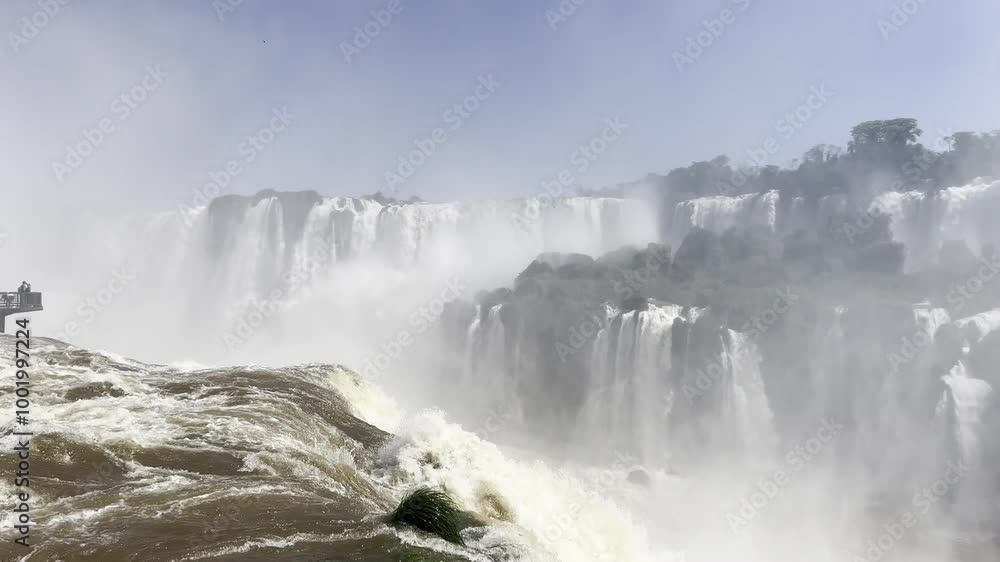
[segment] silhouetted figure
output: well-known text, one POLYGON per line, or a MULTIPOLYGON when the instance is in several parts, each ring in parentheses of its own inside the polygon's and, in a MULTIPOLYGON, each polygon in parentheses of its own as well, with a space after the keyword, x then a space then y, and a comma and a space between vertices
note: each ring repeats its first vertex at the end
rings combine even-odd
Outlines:
POLYGON ((17 293, 7 292, 0 293, 0 333, 5 333, 5 321, 7 316, 14 314, 21 314, 31 312, 35 312, 43 310, 41 293, 34 293, 30 284, 26 281, 22 281, 21 285, 17 288, 17 293))

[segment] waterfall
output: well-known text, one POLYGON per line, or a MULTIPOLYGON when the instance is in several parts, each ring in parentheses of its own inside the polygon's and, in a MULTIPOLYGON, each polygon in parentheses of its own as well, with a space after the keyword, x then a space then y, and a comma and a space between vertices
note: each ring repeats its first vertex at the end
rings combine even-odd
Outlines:
MULTIPOLYGON (((169 299, 143 295, 141 300, 170 303, 171 310, 155 310, 158 319, 182 309, 211 306, 235 312, 287 283, 289 273, 319 268, 310 282, 331 284, 333 293, 316 311, 318 330, 337 320, 337 312, 363 315, 401 288, 461 275, 467 301, 477 290, 505 285, 541 252, 579 252, 595 256, 626 244, 642 246, 659 238, 650 205, 638 200, 580 197, 385 205, 367 199, 267 192, 251 197, 229 196, 202 207, 127 225, 148 248, 149 267, 141 268, 148 282, 130 291, 173 291, 169 299), (176 306, 176 296, 196 291, 205 300, 176 306), (355 264, 379 265, 371 276, 356 275, 355 264), (343 288, 333 280, 345 277, 361 279, 343 288), (360 298, 352 288, 379 284, 360 298)), ((474 407, 502 407, 535 416, 550 404, 562 409, 553 416, 578 416, 580 429, 597 441, 621 443, 651 460, 665 453, 666 430, 677 421, 684 397, 672 395, 678 374, 671 372, 674 322, 694 323, 693 313, 672 305, 651 305, 644 311, 615 312, 569 362, 552 361, 556 353, 538 346, 549 333, 524 329, 525 316, 507 305, 489 304, 477 311, 467 330, 462 385, 474 407)), ((964 387, 988 384, 979 364, 967 360, 961 367, 971 384, 952 372, 940 379, 953 364, 931 365, 936 345, 919 346, 919 357, 908 358, 898 374, 886 368, 886 356, 902 351, 898 339, 891 342, 863 330, 863 320, 846 325, 842 308, 816 322, 801 341, 808 349, 784 375, 774 364, 765 344, 723 327, 721 352, 728 381, 711 389, 724 408, 718 411, 747 449, 766 450, 774 437, 775 415, 783 421, 828 413, 854 422, 873 436, 872 450, 909 428, 893 420, 928 410, 924 403, 941 395, 945 383, 957 401, 969 399, 964 387), (785 393, 776 391, 793 376, 800 376, 804 386, 785 393), (768 357, 768 372, 762 372, 762 354, 768 357)), ((936 192, 882 193, 868 207, 889 214, 892 236, 910 246, 909 266, 917 264, 945 240, 962 237, 975 250, 997 239, 995 220, 1000 182, 981 181, 936 192)), ((669 210, 669 236, 675 243, 694 226, 720 231, 733 226, 760 226, 780 235, 793 225, 808 225, 848 209, 845 196, 835 195, 812 201, 800 197, 782 204, 777 191, 731 197, 709 197, 682 201, 669 210)), ((999 308, 952 322, 972 347, 1000 327, 999 308)), ((945 309, 915 308, 914 326, 931 338, 951 321, 945 309)), ((193 322, 163 322, 171 332, 193 322)), ((692 345, 693 356, 719 345, 692 345)), ((215 311, 191 319, 220 321, 215 311)), ((354 338, 344 338, 343 347, 358 347, 354 338)), ((912 336, 915 328, 906 324, 900 335, 912 336)), ((208 326, 214 336, 230 327, 208 326)), ((386 326, 389 340, 399 331, 386 326)), ((967 408, 960 417, 969 428, 967 408)))
MULTIPOLYGON (((702 311, 697 309, 686 311, 677 305, 658 305, 643 311, 630 311, 620 314, 598 333, 594 343, 586 392, 587 401, 581 414, 580 426, 598 442, 628 443, 644 462, 658 462, 680 451, 670 451, 667 443, 672 423, 685 423, 691 420, 676 416, 673 408, 676 402, 675 388, 679 383, 679 373, 671 373, 674 321, 693 322, 702 311)), ((762 357, 756 344, 747 334, 726 329, 720 365, 726 373, 723 385, 714 390, 721 398, 720 440, 729 444, 735 439, 744 450, 766 455, 777 444, 772 412, 761 372, 762 357)))
MULTIPOLYGON (((890 219, 890 229, 894 240, 903 243, 907 249, 907 270, 916 270, 935 264, 943 241, 963 240, 977 255, 986 244, 1000 245, 1000 229, 996 225, 995 217, 1000 213, 1000 182, 980 178, 967 185, 950 187, 936 192, 914 191, 880 193, 867 204, 867 211, 887 214, 890 219)), ((665 214, 665 231, 667 241, 676 248, 692 228, 698 227, 719 233, 733 227, 762 227, 781 234, 789 234, 801 228, 810 229, 823 228, 832 216, 849 213, 853 210, 848 198, 843 193, 821 197, 812 206, 802 196, 781 201, 778 191, 730 196, 700 197, 674 203, 665 214)))
POLYGON ((284 230, 281 201, 275 198, 263 199, 252 206, 237 229, 232 236, 232 251, 226 256, 230 260, 226 268, 225 294, 251 299, 259 295, 267 295, 273 287, 272 283, 276 281, 285 269, 283 258, 286 241, 283 236, 284 230))
POLYGON ((377 238, 380 251, 395 262, 406 265, 416 263, 423 259, 428 259, 427 250, 435 238, 440 240, 448 234, 456 234, 462 219, 460 207, 452 204, 419 204, 421 205, 390 206, 384 209, 379 217, 377 238))
POLYGON ((378 216, 383 207, 375 201, 337 197, 322 200, 308 211, 301 241, 296 246, 295 267, 304 267, 307 257, 322 258, 322 265, 328 266, 334 263, 364 255, 372 251, 376 241, 376 230, 378 216))
POLYGON ((371 292, 392 291, 393 284, 404 284, 403 289, 434 291, 446 280, 458 280, 470 293, 506 283, 542 252, 575 252, 595 255, 627 245, 643 246, 657 239, 656 212, 644 201, 593 197, 539 198, 388 205, 362 198, 322 197, 312 192, 265 192, 252 196, 226 196, 199 207, 128 222, 120 227, 119 239, 135 244, 145 282, 138 291, 150 291, 146 302, 172 302, 171 310, 156 312, 163 325, 214 321, 207 329, 213 333, 231 331, 251 310, 280 290, 288 302, 303 303, 315 290, 329 301, 344 302, 337 296, 367 284, 371 292), (199 294, 199 300, 178 300, 178 295, 199 294))
MULTIPOLYGON (((234 305, 266 295, 290 275, 315 261, 322 273, 332 273, 345 262, 372 259, 399 268, 427 268, 439 276, 461 271, 482 287, 505 283, 541 252, 574 252, 595 255, 627 245, 642 246, 661 239, 653 206, 642 200, 582 197, 520 199, 386 205, 367 199, 343 197, 325 198, 311 192, 289 193, 263 192, 253 197, 229 196, 215 200, 207 206, 130 222, 118 239, 134 240, 156 251, 149 279, 172 279, 213 291, 234 305)), ((1000 210, 1000 183, 981 180, 965 186, 952 187, 936 192, 886 192, 875 197, 868 208, 889 214, 893 237, 908 247, 907 267, 912 270, 934 262, 942 242, 953 239, 965 240, 974 252, 1000 240, 995 218, 1000 210)), ((842 195, 827 196, 812 204, 799 197, 782 204, 777 190, 763 193, 699 198, 676 203, 666 214, 666 238, 675 248, 694 226, 720 232, 731 227, 762 227, 780 235, 795 227, 820 224, 828 216, 845 210, 847 203, 842 195)))
POLYGON ((835 388, 839 380, 839 374, 843 372, 845 349, 844 316, 847 308, 840 306, 836 306, 826 312, 819 321, 810 341, 810 348, 816 350, 808 355, 809 372, 811 380, 811 400, 821 413, 826 414, 834 406, 835 388))
MULTIPOLYGON (((658 238, 654 211, 643 201, 606 198, 575 197, 559 199, 541 198, 388 205, 365 199, 339 197, 323 198, 315 194, 263 192, 254 197, 232 196, 214 201, 206 207, 154 217, 154 226, 144 228, 142 235, 153 246, 172 246, 182 239, 191 248, 213 257, 211 276, 221 276, 236 284, 226 287, 240 297, 264 288, 269 277, 278 277, 303 264, 308 256, 318 257, 325 268, 353 259, 374 258, 404 268, 431 264, 453 271, 472 262, 487 267, 503 265, 504 280, 516 273, 541 252, 572 252, 598 254, 630 244, 643 246, 658 238)), ((180 266, 191 267, 175 252, 167 252, 163 269, 173 271, 180 266)), ((135 238, 136 232, 124 232, 122 239, 135 238)))
POLYGON ((727 330, 728 336, 724 357, 731 374, 724 414, 735 426, 735 430, 741 437, 742 444, 746 450, 762 454, 772 452, 777 443, 773 422, 774 415, 770 407, 760 368, 762 359, 756 343, 746 334, 732 330, 727 330))
POLYGON ((674 305, 650 306, 648 310, 625 312, 613 319, 609 325, 599 331, 595 341, 590 362, 590 374, 586 388, 586 401, 581 418, 581 426, 595 442, 629 444, 642 460, 659 460, 666 449, 666 423, 673 398, 668 379, 671 362, 671 337, 674 320, 682 316, 682 307, 674 305))
POLYGON ((461 390, 466 401, 475 405, 481 411, 487 411, 503 419, 520 419, 522 415, 522 405, 518 394, 517 365, 517 356, 508 356, 508 341, 501 314, 504 305, 498 304, 488 308, 483 319, 481 305, 477 305, 476 314, 467 332, 465 367, 461 383, 461 390))
POLYGON ((481 331, 481 326, 482 322, 481 315, 481 305, 476 305, 475 310, 475 314, 466 332, 464 369, 462 373, 464 381, 474 377, 478 363, 480 343, 482 338, 481 331))
POLYGON ((967 372, 964 362, 959 361, 943 379, 949 388, 952 408, 954 436, 963 460, 973 465, 982 457, 982 437, 980 430, 984 413, 991 403, 994 389, 986 382, 970 376, 967 372))
POLYGON ((748 194, 733 197, 725 196, 705 197, 688 200, 676 204, 671 220, 668 239, 676 247, 693 227, 698 227, 720 233, 731 227, 742 227, 761 226, 766 227, 772 231, 776 231, 779 196, 777 191, 770 191, 763 193, 748 194))
POLYGON ((891 229, 895 240, 904 243, 908 251, 907 264, 908 269, 917 269, 937 262, 937 255, 943 242, 949 240, 964 240, 975 254, 979 254, 985 244, 1000 242, 1000 231, 997 227, 996 217, 1000 211, 1000 181, 990 181, 979 179, 968 185, 952 187, 932 193, 919 191, 901 192, 886 192, 876 197, 869 208, 888 214, 891 219, 891 229))

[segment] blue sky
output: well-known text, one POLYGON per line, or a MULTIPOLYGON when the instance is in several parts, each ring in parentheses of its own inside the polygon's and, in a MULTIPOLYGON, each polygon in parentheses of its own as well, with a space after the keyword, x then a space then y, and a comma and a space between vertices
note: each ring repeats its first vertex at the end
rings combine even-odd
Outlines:
POLYGON ((390 0, 324 2, 244 0, 221 18, 211 0, 144 2, 70 0, 29 39, 22 21, 43 9, 39 0, 9 0, 0 5, 0 183, 0 189, 59 196, 59 200, 167 208, 190 204, 197 191, 234 158, 242 166, 224 192, 251 193, 263 188, 314 189, 328 195, 355 195, 386 187, 385 171, 397 171, 398 159, 439 126, 448 136, 396 190, 403 198, 415 194, 434 199, 535 195, 563 170, 572 170, 573 180, 588 185, 616 183, 726 153, 739 161, 773 137, 779 143, 768 163, 787 163, 817 142, 844 145, 851 125, 867 119, 909 116, 918 118, 931 144, 937 130, 989 130, 1000 128, 1000 106, 997 102, 1000 43, 994 29, 1000 10, 996 2, 964 0, 841 0, 834 2, 735 0, 674 2, 585 0, 564 20, 551 25, 547 11, 559 11, 559 0, 512 1, 400 0, 398 12, 348 63, 342 49, 390 0), (52 162, 66 162, 66 145, 75 145, 105 118, 116 126, 81 164, 58 180, 52 162), (583 173, 570 161, 575 150, 601 134, 606 119, 617 118, 628 127, 583 173), (249 163, 238 150, 242 141, 268 124, 273 110, 284 108, 296 117, 249 163), (124 120, 112 108, 115 99, 140 84, 148 67, 159 65, 166 76, 124 120), (776 133, 776 123, 808 100, 812 86, 834 94, 788 137, 776 133), (444 112, 475 92, 479 79, 491 76, 500 85, 453 131, 444 112), (702 52, 680 71, 673 58, 727 9, 731 14, 702 52), (890 21, 895 5, 913 12, 885 39, 878 20, 890 21))

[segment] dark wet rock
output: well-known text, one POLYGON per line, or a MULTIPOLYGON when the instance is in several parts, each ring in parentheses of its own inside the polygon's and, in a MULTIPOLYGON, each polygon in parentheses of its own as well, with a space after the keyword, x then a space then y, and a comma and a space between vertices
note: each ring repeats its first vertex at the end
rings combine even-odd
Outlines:
POLYGON ((101 382, 99 383, 94 383, 73 387, 65 393, 64 398, 68 401, 75 401, 92 399, 102 397, 113 397, 115 398, 125 396, 126 392, 122 389, 109 382, 101 382))
POLYGON ((647 487, 651 485, 651 478, 647 472, 644 469, 638 468, 630 472, 627 477, 628 482, 637 485, 647 487))
POLYGON ((621 306, 622 312, 637 311, 646 311, 649 307, 649 303, 648 298, 637 295, 622 301, 621 306))

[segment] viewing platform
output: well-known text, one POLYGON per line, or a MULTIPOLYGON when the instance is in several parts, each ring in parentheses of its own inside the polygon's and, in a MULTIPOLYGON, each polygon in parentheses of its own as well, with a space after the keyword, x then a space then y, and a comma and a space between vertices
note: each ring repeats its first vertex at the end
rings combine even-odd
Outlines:
POLYGON ((0 294, 0 333, 5 332, 5 320, 8 315, 18 314, 39 311, 43 310, 42 301, 42 294, 39 292, 6 292, 0 294))

